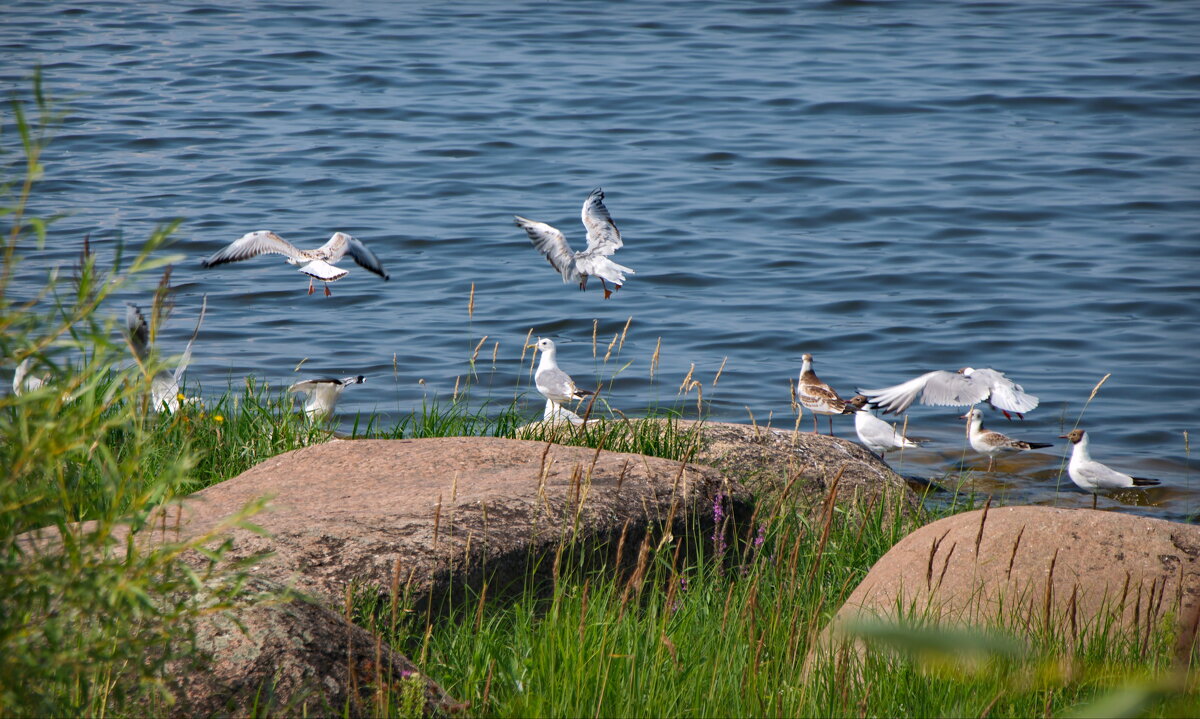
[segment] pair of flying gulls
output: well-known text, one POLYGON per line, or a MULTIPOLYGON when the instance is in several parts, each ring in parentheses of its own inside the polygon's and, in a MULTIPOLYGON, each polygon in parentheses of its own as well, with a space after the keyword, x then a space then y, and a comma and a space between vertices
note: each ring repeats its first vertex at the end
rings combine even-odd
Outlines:
MULTIPOLYGON (((625 283, 625 273, 634 274, 633 270, 618 264, 609 259, 623 244, 620 232, 603 202, 604 194, 599 187, 587 196, 580 215, 586 229, 587 248, 581 251, 573 251, 562 232, 551 225, 515 216, 515 224, 526 231, 535 248, 545 256, 552 267, 561 274, 564 283, 578 282, 581 290, 585 290, 589 276, 600 277, 606 300, 625 283), (613 283, 613 290, 609 290, 608 283, 613 283)), ((391 279, 377 256, 359 240, 344 232, 335 232, 325 244, 315 249, 302 250, 272 231, 260 230, 248 233, 201 262, 201 266, 207 268, 231 262, 243 261, 263 254, 283 254, 287 263, 298 267, 298 271, 310 277, 308 294, 313 294, 315 280, 323 281, 326 296, 332 296, 328 284, 346 277, 349 271, 334 266, 347 255, 359 265, 387 280, 391 279)))

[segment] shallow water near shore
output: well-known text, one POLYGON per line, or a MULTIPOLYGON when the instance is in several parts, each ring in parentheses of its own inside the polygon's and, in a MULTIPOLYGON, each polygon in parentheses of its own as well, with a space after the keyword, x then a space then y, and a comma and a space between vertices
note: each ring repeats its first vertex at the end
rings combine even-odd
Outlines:
MULTIPOLYGON (((174 247, 189 258, 174 270, 177 311, 159 339, 164 352, 182 352, 205 293, 210 307, 187 379, 212 394, 250 374, 282 386, 309 376, 365 374, 368 384, 346 390, 338 409, 346 428, 356 413, 403 413, 464 386, 477 347, 471 401, 506 404, 517 396, 533 417, 542 411, 522 346, 529 331, 558 341, 560 363, 584 387, 603 383, 607 403, 629 414, 677 403, 693 417, 698 392, 677 393, 692 365, 710 418, 794 427, 789 391, 805 351, 816 355, 816 372, 842 393, 897 383, 924 371, 969 366, 999 368, 1042 400, 1023 422, 988 413, 985 426, 1055 447, 999 461, 993 473, 966 445, 959 409, 916 407, 908 417, 909 432, 930 442, 889 460, 901 473, 929 477, 975 468, 960 488, 1007 501, 1091 506, 1064 474, 1065 439, 1099 380, 1112 373, 1082 414, 1095 458, 1131 474, 1160 478, 1164 487, 1100 498, 1100 506, 1173 519, 1194 518, 1200 501, 1189 445, 1200 387, 1199 64, 1195 50, 1200 19, 1192 3, 804 3, 770 6, 620 3, 456 3, 450 6, 352 1, 333 4, 182 5, 9 3, 1 27, 4 90, 27 94, 31 67, 41 62, 51 96, 67 100, 70 112, 51 145, 34 210, 72 213, 55 223, 45 252, 28 247, 18 292, 34 294, 49 267, 72 263, 86 235, 104 257, 172 217, 185 218, 174 247), (614 259, 638 271, 612 299, 563 284, 512 221, 513 213, 551 223, 581 248, 580 204, 599 185, 627 243, 614 259), (393 276, 389 283, 352 264, 329 298, 305 295, 306 279, 273 255, 203 271, 199 260, 254 229, 270 229, 306 248, 343 229, 369 244, 393 276), (631 316, 623 344, 601 361, 631 316)), ((837 417, 835 434, 853 439, 853 422, 837 417)), ((150 282, 122 299, 149 303, 150 282)))

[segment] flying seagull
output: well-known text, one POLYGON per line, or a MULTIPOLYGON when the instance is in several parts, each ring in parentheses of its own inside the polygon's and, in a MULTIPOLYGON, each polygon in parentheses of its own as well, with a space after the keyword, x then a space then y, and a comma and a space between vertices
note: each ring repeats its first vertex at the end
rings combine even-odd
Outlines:
POLYGON ((536 249, 546 257, 552 267, 561 274, 564 283, 575 281, 579 283, 580 291, 585 290, 589 275, 600 277, 606 300, 612 295, 606 283, 613 282, 615 292, 625 283, 625 273, 635 274, 634 270, 615 263, 608 258, 623 246, 621 235, 603 202, 604 194, 601 188, 597 188, 589 194, 583 205, 581 213, 582 221, 587 231, 587 248, 577 252, 572 250, 562 232, 547 224, 529 220, 520 216, 515 216, 515 224, 525 230, 536 249))
POLYGON ((377 256, 359 240, 344 232, 335 232, 325 244, 318 248, 310 250, 301 250, 271 231, 260 230, 248 233, 203 261, 201 265, 206 268, 225 263, 244 260, 263 254, 280 254, 285 256, 287 264, 300 265, 299 271, 310 276, 308 294, 313 294, 315 279, 325 282, 325 296, 331 295, 328 283, 336 281, 346 276, 349 271, 333 266, 347 255, 362 267, 389 281, 390 276, 383 268, 377 256))
POLYGON ((867 396, 872 405, 881 409, 886 413, 902 414, 917 398, 923 405, 944 406, 970 406, 985 401, 994 408, 1002 411, 1006 418, 1011 419, 1009 413, 1015 413, 1020 417, 1038 406, 1038 397, 1025 393, 1022 387, 1006 377, 1003 373, 992 369, 977 369, 966 367, 955 372, 940 370, 929 372, 895 386, 879 389, 860 389, 859 393, 867 396))
POLYGON ((349 385, 365 383, 365 377, 361 375, 338 378, 325 378, 305 380, 295 383, 288 388, 288 392, 295 393, 303 392, 308 396, 303 410, 311 421, 323 419, 332 413, 341 394, 349 385))

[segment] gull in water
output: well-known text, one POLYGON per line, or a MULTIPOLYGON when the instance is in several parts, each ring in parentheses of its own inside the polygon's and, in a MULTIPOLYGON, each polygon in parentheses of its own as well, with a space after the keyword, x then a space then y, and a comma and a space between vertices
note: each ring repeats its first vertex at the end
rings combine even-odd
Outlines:
MULTIPOLYGON (((151 381, 151 410, 155 412, 165 411, 172 414, 180 408, 181 402, 189 404, 198 404, 202 401, 197 397, 188 397, 181 400, 180 381, 190 361, 193 346, 206 312, 206 295, 202 301, 202 307, 194 330, 174 371, 161 370, 155 374, 151 381)), ((125 320, 128 339, 140 365, 149 357, 151 349, 149 326, 139 307, 133 303, 127 303, 125 320)))
POLYGON ((1160 480, 1126 475, 1092 459, 1088 450, 1089 441, 1086 432, 1081 429, 1074 429, 1069 433, 1059 437, 1071 440, 1072 446, 1072 453, 1068 468, 1068 473, 1073 482, 1081 488, 1093 493, 1093 509, 1096 508, 1097 494, 1099 490, 1154 486, 1160 484, 1160 480))
POLYGON ((918 443, 903 436, 895 426, 872 415, 867 408, 868 398, 860 394, 846 401, 846 406, 854 412, 856 433, 863 444, 882 459, 888 450, 915 447, 919 447, 918 443))
POLYGON ((304 392, 307 396, 304 410, 309 419, 314 421, 323 419, 331 415, 341 394, 347 386, 364 383, 366 378, 362 375, 340 378, 325 378, 305 380, 295 383, 288 388, 288 392, 295 393, 304 392))
POLYGON ((1014 452, 1049 447, 1053 445, 1046 443, 1037 443, 1014 439, 995 431, 984 429, 982 425, 982 410, 974 408, 960 418, 968 420, 968 432, 969 442, 972 447, 976 451, 989 457, 989 463, 987 471, 991 472, 996 455, 1006 452, 1014 452))
POLYGON ((612 282, 616 291, 626 282, 624 273, 635 274, 634 270, 615 263, 608 258, 623 246, 621 235, 603 202, 604 192, 598 187, 589 194, 582 207, 582 221, 587 231, 587 246, 585 250, 574 252, 561 231, 547 224, 515 216, 515 224, 526 231, 536 249, 545 255, 551 266, 561 274, 564 283, 575 281, 579 283, 580 291, 585 290, 589 275, 600 277, 606 300, 613 294, 608 288, 607 282, 612 282))
POLYGON ((534 346, 542 353, 535 376, 535 384, 538 392, 560 409, 562 404, 582 399, 595 393, 588 390, 577 387, 572 378, 557 366, 555 342, 548 338, 539 338, 534 346))
POLYGON ((971 406, 984 401, 994 408, 1002 411, 1007 419, 1012 412, 1023 419, 1023 414, 1037 407, 1038 397, 1024 392, 1023 388, 1009 379, 1001 372, 991 369, 977 369, 966 367, 955 372, 940 370, 929 372, 901 384, 881 389, 860 389, 859 393, 867 396, 871 404, 887 413, 901 414, 919 397, 921 404, 936 406, 971 406))
POLYGON ((308 295, 314 294, 314 280, 324 281, 325 296, 332 296, 328 284, 346 276, 349 271, 333 266, 347 255, 362 267, 389 281, 390 276, 383 268, 377 256, 359 240, 346 233, 336 231, 325 244, 318 248, 310 250, 301 250, 271 231, 260 230, 248 233, 203 261, 201 265, 206 268, 226 263, 244 260, 263 254, 280 254, 285 256, 287 263, 300 266, 298 271, 310 276, 308 295))
POLYGON ((853 412, 829 385, 819 379, 812 368, 813 355, 805 353, 802 357, 802 366, 796 392, 797 398, 801 405, 813 413, 814 429, 814 434, 818 433, 817 420, 816 414, 829 415, 830 436, 832 433, 832 415, 849 414, 853 412))
POLYGON ((14 395, 19 395, 37 390, 49 383, 50 374, 46 373, 40 377, 28 374, 32 363, 32 357, 27 357, 18 364, 14 373, 12 386, 14 395))

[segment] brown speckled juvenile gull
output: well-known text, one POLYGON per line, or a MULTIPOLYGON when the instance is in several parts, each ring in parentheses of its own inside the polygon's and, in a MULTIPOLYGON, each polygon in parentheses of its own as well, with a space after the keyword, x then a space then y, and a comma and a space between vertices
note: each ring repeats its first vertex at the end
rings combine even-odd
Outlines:
POLYGON ((995 457, 1001 453, 1022 451, 1053 446, 1048 443, 1036 443, 1013 439, 999 432, 984 429, 982 425, 982 411, 976 408, 969 411, 962 419, 968 419, 968 431, 969 441, 972 447, 976 451, 989 457, 988 472, 992 469, 995 457))
POLYGON ((813 413, 814 433, 818 432, 816 414, 829 415, 830 436, 832 433, 832 415, 853 413, 852 409, 847 409, 847 405, 829 385, 819 379, 812 368, 813 355, 805 353, 802 357, 802 366, 797 387, 797 399, 802 406, 813 413))

